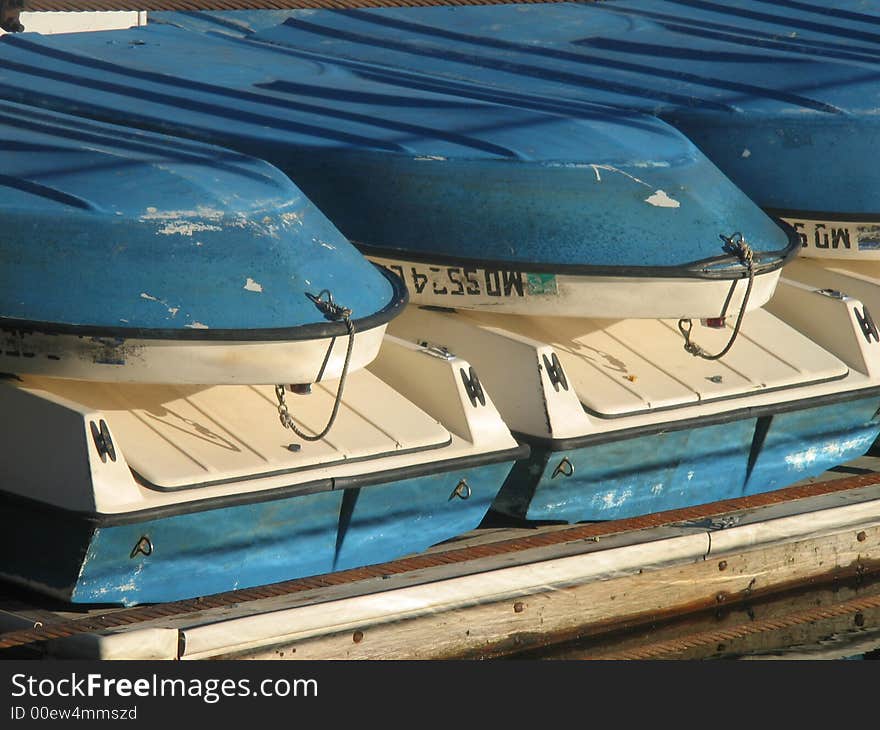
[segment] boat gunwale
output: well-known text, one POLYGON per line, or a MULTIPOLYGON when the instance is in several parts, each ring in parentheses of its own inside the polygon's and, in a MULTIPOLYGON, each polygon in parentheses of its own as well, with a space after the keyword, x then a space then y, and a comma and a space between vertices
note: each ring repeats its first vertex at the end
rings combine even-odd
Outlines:
MULTIPOLYGON (((246 329, 216 328, 147 328, 73 324, 8 318, 0 315, 0 333, 9 332, 28 334, 65 335, 84 337, 102 337, 150 340, 170 340, 186 342, 219 341, 244 343, 318 340, 349 335, 348 329, 342 320, 309 323, 291 327, 258 328, 246 329)), ((405 284, 396 273, 369 261, 386 278, 392 289, 391 298, 382 308, 364 317, 351 320, 356 334, 387 324, 403 311, 409 300, 409 293, 405 284)))
MULTIPOLYGON (((641 425, 622 429, 563 438, 549 438, 511 430, 517 441, 556 452, 636 438, 643 436, 723 424, 765 416, 772 416, 873 397, 880 397, 880 385, 867 385, 863 387, 838 392, 739 408, 705 415, 698 415, 677 420, 641 425)), ((833 378, 825 381, 781 387, 773 390, 781 392, 795 388, 806 387, 838 380, 833 378)), ((662 411, 680 410, 700 406, 705 402, 698 402, 658 409, 662 411)), ((748 397, 754 394, 716 399, 717 401, 734 399, 738 397, 748 397)), ((642 411, 634 415, 644 415, 652 411, 642 411)), ((625 418, 628 414, 613 419, 625 418)), ((846 379, 847 374, 838 379, 846 379)), ((768 391, 760 391, 759 396, 768 391)))
POLYGON ((108 528, 214 510, 281 500, 318 493, 342 491, 369 487, 448 472, 456 469, 473 468, 527 459, 531 451, 528 444, 517 440, 517 445, 499 450, 455 457, 434 462, 428 462, 340 477, 327 477, 304 483, 242 493, 236 493, 118 513, 109 513, 70 509, 12 492, 0 488, 0 499, 18 503, 38 511, 53 512, 78 520, 95 528, 108 528))
MULTIPOLYGON (((445 266, 508 271, 512 269, 528 272, 577 276, 590 276, 614 278, 681 278, 720 281, 728 280, 733 281, 749 277, 748 271, 735 255, 717 256, 699 260, 681 266, 617 266, 582 264, 530 262, 523 260, 509 259, 503 260, 472 258, 442 253, 374 246, 354 239, 353 244, 367 257, 435 264, 445 266)), ((785 221, 774 217, 774 221, 785 233, 788 239, 788 245, 782 249, 754 253, 754 274, 759 275, 774 272, 796 257, 803 247, 795 229, 785 221)))
POLYGON ((873 213, 851 213, 836 211, 820 211, 808 209, 787 209, 769 208, 764 211, 776 218, 783 218, 808 221, 868 223, 880 224, 880 211, 873 213))

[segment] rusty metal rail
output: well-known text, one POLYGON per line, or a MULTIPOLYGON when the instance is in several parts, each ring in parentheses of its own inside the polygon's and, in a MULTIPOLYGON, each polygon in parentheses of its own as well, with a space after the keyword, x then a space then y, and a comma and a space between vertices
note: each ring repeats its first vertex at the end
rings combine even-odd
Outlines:
POLYGON ((223 10, 286 9, 346 9, 380 7, 454 6, 459 5, 490 5, 516 3, 540 3, 555 2, 559 0, 24 0, 23 11, 178 11, 223 10))
POLYGON ((22 629, 0 633, 0 650, 87 633, 99 632, 150 621, 304 592, 310 590, 344 585, 452 564, 464 564, 496 556, 590 540, 615 534, 716 518, 746 509, 765 507, 880 484, 880 473, 872 473, 791 487, 756 495, 621 520, 575 525, 570 527, 461 547, 451 543, 448 548, 389 562, 317 576, 179 601, 120 609, 110 609, 107 614, 42 624, 32 629, 22 629))

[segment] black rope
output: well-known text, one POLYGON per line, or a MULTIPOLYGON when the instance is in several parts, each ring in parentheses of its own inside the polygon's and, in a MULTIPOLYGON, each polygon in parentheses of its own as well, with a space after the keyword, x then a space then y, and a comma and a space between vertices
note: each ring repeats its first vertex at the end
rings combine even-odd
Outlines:
MULTIPOLYGON (((344 321, 348 331, 348 341, 345 359, 332 411, 327 423, 320 433, 313 435, 306 434, 297 427, 288 411, 284 394, 284 385, 276 385, 275 390, 278 403, 279 418, 283 426, 292 430, 298 437, 311 442, 323 439, 335 423, 342 400, 345 383, 349 368, 355 335, 355 326, 351 319, 351 309, 335 303, 331 293, 325 289, 316 296, 306 293, 309 298, 327 318, 333 321, 344 321), (326 293, 327 299, 322 298, 326 293)), ((336 338, 334 337, 330 343, 325 361, 328 360, 336 338)))
MULTIPOLYGON (((692 319, 685 318, 678 320, 678 327, 685 340, 684 349, 692 355, 707 360, 718 360, 728 353, 738 336, 753 286, 754 280, 754 270, 753 251, 745 241, 741 233, 737 232, 730 237, 720 236, 724 242, 724 250, 738 257, 741 264, 747 268, 748 274, 748 281, 746 290, 733 331, 725 347, 719 352, 713 355, 708 354, 705 350, 695 343, 691 342, 692 319)), ((722 317, 726 317, 726 312, 734 290, 739 281, 735 280, 731 284, 722 312, 722 317)))

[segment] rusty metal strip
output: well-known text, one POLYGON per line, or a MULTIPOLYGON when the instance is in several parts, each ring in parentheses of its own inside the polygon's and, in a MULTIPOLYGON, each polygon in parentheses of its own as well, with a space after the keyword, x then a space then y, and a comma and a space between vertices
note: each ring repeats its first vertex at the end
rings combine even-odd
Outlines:
POLYGON ((224 10, 287 9, 345 9, 379 7, 397 7, 487 5, 518 3, 542 3, 555 2, 559 0, 141 0, 24 0, 24 11, 179 11, 224 10))
POLYGON ((622 533, 720 517, 738 511, 763 507, 880 484, 880 473, 873 473, 780 489, 766 493, 620 520, 575 525, 571 527, 532 535, 505 539, 473 546, 455 547, 454 543, 444 550, 374 565, 192 599, 116 610, 100 616, 46 623, 38 627, 0 633, 0 650, 80 634, 104 631, 143 622, 286 595, 422 570, 442 564, 462 564, 486 558, 538 548, 557 546, 622 533))
POLYGON ((670 639, 645 646, 619 651, 599 652, 594 656, 584 658, 592 660, 643 660, 656 659, 697 648, 727 642, 770 631, 776 631, 797 626, 840 617, 852 613, 880 609, 880 595, 871 597, 850 599, 832 607, 800 611, 781 617, 750 621, 733 627, 696 633, 683 638, 670 639))

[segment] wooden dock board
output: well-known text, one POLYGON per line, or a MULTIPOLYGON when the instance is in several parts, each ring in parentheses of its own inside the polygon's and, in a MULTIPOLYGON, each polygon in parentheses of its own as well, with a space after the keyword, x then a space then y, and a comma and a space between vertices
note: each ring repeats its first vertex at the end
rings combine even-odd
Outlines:
POLYGON ((880 569, 880 457, 867 456, 794 487, 774 493, 615 523, 529 527, 506 525, 484 527, 416 556, 369 568, 173 604, 127 608, 79 609, 55 604, 11 588, 0 589, 0 651, 32 652, 35 657, 185 659, 247 658, 298 659, 440 659, 502 656, 719 606, 728 606, 786 589, 835 578, 871 574, 880 569))

